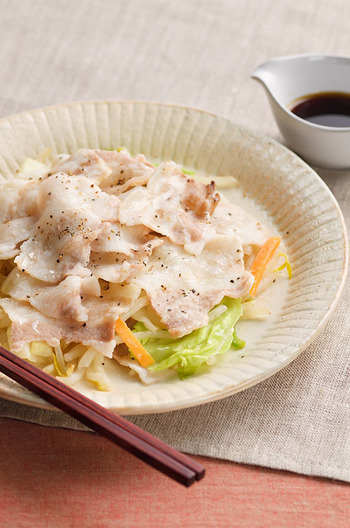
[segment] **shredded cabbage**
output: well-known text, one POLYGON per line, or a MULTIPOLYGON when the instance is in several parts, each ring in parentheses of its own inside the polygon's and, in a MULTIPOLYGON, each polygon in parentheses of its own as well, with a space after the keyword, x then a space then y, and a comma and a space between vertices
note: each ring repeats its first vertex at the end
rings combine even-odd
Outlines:
MULTIPOLYGON (((232 345, 236 350, 245 347, 245 342, 238 338, 235 332, 235 325, 242 314, 241 303, 240 299, 225 298, 220 304, 224 305, 227 309, 205 327, 195 330, 190 334, 180 338, 175 339, 169 335, 169 339, 142 339, 141 342, 148 352, 156 362, 147 369, 151 371, 158 371, 170 368, 175 368, 180 379, 184 379, 194 374, 201 365, 205 363, 212 363, 212 358, 228 351, 232 345)), ((145 327, 143 323, 137 322, 134 328, 135 332, 145 331, 145 327)))

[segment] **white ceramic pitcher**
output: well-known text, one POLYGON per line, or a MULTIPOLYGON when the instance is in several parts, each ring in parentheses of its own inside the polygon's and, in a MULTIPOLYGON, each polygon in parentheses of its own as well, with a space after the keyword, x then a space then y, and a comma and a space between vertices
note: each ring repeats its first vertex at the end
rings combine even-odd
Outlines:
POLYGON ((350 127, 341 128, 325 126, 309 122, 299 117, 290 111, 290 106, 293 101, 306 95, 324 92, 343 92, 350 93, 350 57, 313 54, 304 54, 273 59, 258 66, 252 74, 252 78, 261 82, 265 89, 277 124, 289 147, 307 161, 321 167, 340 169, 350 168, 350 127))

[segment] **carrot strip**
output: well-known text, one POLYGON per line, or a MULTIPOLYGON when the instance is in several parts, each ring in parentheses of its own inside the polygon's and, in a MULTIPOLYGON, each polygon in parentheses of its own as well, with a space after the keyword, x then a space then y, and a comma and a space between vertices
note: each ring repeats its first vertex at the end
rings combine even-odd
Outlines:
POLYGON ((154 359, 150 355, 128 327, 124 321, 118 318, 115 325, 115 329, 117 333, 134 355, 139 362, 143 367, 147 367, 154 363, 154 359))
POLYGON ((258 253, 254 260, 250 270, 254 277, 254 282, 252 286, 249 294, 253 297, 255 296, 256 292, 267 266, 274 254, 280 243, 281 239, 280 237, 269 237, 266 241, 258 253))

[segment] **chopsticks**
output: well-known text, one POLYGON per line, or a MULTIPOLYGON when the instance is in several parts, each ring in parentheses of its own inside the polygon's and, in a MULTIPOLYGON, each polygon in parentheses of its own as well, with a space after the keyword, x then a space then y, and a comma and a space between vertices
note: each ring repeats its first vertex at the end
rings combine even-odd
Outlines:
POLYGON ((139 428, 120 416, 106 409, 43 371, 0 346, 0 371, 9 377, 84 424, 166 475, 187 487, 204 477, 205 471, 203 466, 186 455, 177 451, 173 448, 139 428))

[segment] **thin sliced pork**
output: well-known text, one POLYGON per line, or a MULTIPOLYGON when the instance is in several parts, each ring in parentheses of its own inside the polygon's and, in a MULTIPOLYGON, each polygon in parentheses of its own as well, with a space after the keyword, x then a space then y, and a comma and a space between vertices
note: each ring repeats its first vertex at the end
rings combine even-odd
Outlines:
POLYGON ((222 199, 214 211, 212 218, 211 223, 215 229, 216 233, 228 235, 233 234, 239 237, 240 239, 245 253, 251 253, 251 246, 262 246, 268 237, 269 235, 266 227, 241 208, 225 199, 222 199))
POLYGON ((121 197, 119 216, 120 222, 127 225, 144 225, 156 232, 167 237, 176 244, 183 245, 186 251, 194 255, 199 255, 206 243, 215 237, 215 230, 210 224, 210 218, 219 200, 219 196, 212 185, 207 186, 186 178, 177 165, 172 162, 163 162, 151 177, 146 187, 136 187, 121 197))
POLYGON ((52 173, 59 172, 64 172, 72 176, 81 175, 85 176, 99 185, 104 190, 110 194, 118 195, 130 188, 139 185, 143 185, 147 183, 155 167, 150 163, 146 159, 142 154, 138 154, 134 159, 126 150, 116 150, 80 149, 68 158, 56 164, 52 170, 52 173))
POLYGON ((27 275, 15 268, 8 277, 5 284, 9 285, 6 289, 6 293, 14 299, 27 302, 42 313, 55 319, 67 318, 73 321, 83 322, 88 320, 88 313, 84 301, 92 296, 97 297, 100 295, 100 286, 96 277, 89 277, 83 278, 76 276, 70 276, 65 279, 55 286, 49 286, 44 282, 27 275))
POLYGON ((115 322, 119 315, 127 309, 129 302, 106 302, 102 299, 89 299, 86 304, 88 315, 88 321, 77 323, 68 318, 55 318, 49 317, 35 309, 28 303, 8 298, 0 299, 0 305, 11 320, 11 351, 20 352, 25 345, 34 341, 44 341, 53 346, 58 346, 62 338, 67 343, 80 343, 93 347, 108 357, 112 357, 116 343, 115 336, 115 322))
POLYGON ((103 192, 87 178, 79 176, 70 177, 63 173, 59 173, 49 177, 41 183, 38 198, 38 208, 40 215, 36 223, 34 233, 21 245, 20 252, 15 261, 18 267, 32 276, 47 282, 57 283, 69 275, 89 276, 91 272, 87 268, 90 258, 91 242, 96 239, 104 221, 116 221, 118 216, 119 199, 103 192))
POLYGON ((89 149, 80 149, 66 159, 63 159, 63 161, 59 162, 52 168, 51 173, 52 174, 59 172, 63 172, 70 176, 83 176, 89 179, 95 183, 99 184, 110 175, 112 171, 105 162, 98 154, 95 150, 89 149))
POLYGON ((0 260, 4 260, 11 259, 20 253, 20 244, 35 232, 36 224, 35 220, 31 217, 24 217, 22 218, 16 218, 0 224, 0 260))
POLYGON ((248 293, 253 283, 253 277, 250 272, 244 270, 243 251, 239 238, 235 236, 217 235, 214 239, 207 243, 200 255, 195 257, 189 254, 180 246, 167 241, 155 250, 145 269, 133 278, 134 282, 147 292, 152 306, 159 316, 162 322, 172 335, 179 337, 187 334, 196 329, 207 325, 209 321, 208 312, 226 296, 234 298, 242 297, 248 293))
POLYGON ((125 149, 111 151, 105 150, 97 150, 98 155, 101 157, 112 171, 109 177, 105 179, 101 182, 101 188, 111 194, 118 195, 133 187, 145 185, 149 180, 155 169, 155 166, 149 162, 147 160, 143 154, 138 154, 134 159, 125 149))

